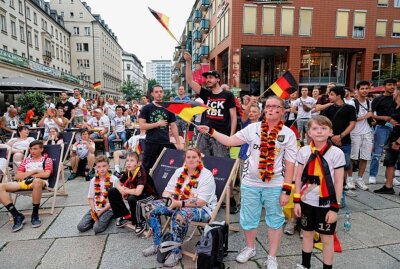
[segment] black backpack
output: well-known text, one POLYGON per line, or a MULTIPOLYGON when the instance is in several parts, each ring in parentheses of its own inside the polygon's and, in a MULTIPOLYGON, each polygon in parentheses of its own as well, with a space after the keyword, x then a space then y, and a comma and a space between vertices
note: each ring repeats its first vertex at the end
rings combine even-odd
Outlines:
POLYGON ((229 226, 224 222, 214 222, 206 226, 198 244, 197 249, 197 253, 198 257, 197 262, 197 268, 206 269, 224 269, 225 267, 223 260, 224 256, 226 256, 228 252, 228 238, 229 226))
MULTIPOLYGON (((357 101, 359 100, 355 98, 353 99, 355 106, 356 111, 356 115, 357 117, 360 109, 360 105, 361 105, 359 101, 357 101)), ((370 103, 370 101, 368 100, 366 100, 367 104, 367 109, 366 107, 367 112, 371 112, 370 103)), ((372 117, 371 117, 367 119, 368 124, 371 126, 373 125, 373 121, 374 121, 372 117)), ((364 107, 363 107, 364 109, 366 108, 364 107)))

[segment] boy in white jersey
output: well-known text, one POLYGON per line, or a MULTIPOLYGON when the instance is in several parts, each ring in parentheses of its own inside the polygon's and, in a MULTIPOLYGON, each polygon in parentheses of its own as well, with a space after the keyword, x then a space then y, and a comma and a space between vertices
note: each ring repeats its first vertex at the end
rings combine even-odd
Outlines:
POLYGON ((115 146, 113 142, 115 139, 121 139, 123 144, 127 141, 125 128, 130 124, 130 118, 123 115, 123 109, 125 109, 121 106, 117 106, 116 109, 116 117, 114 117, 111 121, 112 133, 108 138, 109 145, 111 153, 112 152, 114 152, 115 148, 115 146))
POLYGON ((338 147, 332 145, 328 139, 333 133, 331 121, 324 116, 316 115, 308 122, 308 134, 312 141, 309 145, 302 147, 299 151, 297 157, 298 166, 297 169, 294 199, 296 216, 301 217, 301 227, 303 231, 302 264, 297 264, 297 269, 311 268, 311 258, 313 247, 314 230, 320 233, 322 241, 324 245, 323 252, 323 269, 332 269, 334 247, 333 244, 334 240, 333 235, 335 231, 337 219, 337 213, 339 210, 343 187, 345 159, 344 154, 338 147))

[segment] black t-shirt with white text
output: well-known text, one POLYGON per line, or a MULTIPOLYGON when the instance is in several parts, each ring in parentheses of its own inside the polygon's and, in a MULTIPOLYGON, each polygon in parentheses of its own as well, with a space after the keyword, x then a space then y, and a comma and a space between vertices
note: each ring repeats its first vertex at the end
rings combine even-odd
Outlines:
POLYGON ((204 112, 202 116, 202 124, 206 125, 213 128, 217 131, 226 135, 230 135, 231 124, 230 117, 230 108, 237 108, 234 100, 234 96, 231 92, 227 91, 222 91, 218 94, 213 94, 211 90, 205 88, 201 88, 200 94, 200 98, 204 101, 204 104, 216 110, 210 110, 210 109, 204 112))
MULTIPOLYGON (((354 107, 355 106, 344 104, 343 106, 339 106, 333 105, 329 107, 322 111, 322 114, 331 120, 333 127, 333 135, 340 135, 349 125, 351 121, 357 122, 356 111, 354 107)), ((351 141, 350 134, 349 134, 345 136, 341 139, 342 144, 351 144, 351 141)))
MULTIPOLYGON (((176 118, 174 114, 161 107, 156 106, 152 102, 142 108, 140 113, 139 118, 146 120, 146 123, 153 123, 157 122, 161 119, 166 120, 169 124, 176 121, 176 118)), ((158 144, 170 144, 169 131, 169 125, 166 126, 153 128, 146 131, 146 142, 158 144)))
POLYGON ((58 109, 58 108, 62 108, 64 111, 64 117, 68 119, 71 119, 71 112, 73 108, 74 110, 74 106, 71 102, 67 101, 64 103, 62 103, 61 101, 57 103, 55 107, 58 109))
MULTIPOLYGON (((393 96, 387 96, 381 95, 373 99, 371 106, 372 106, 372 111, 377 113, 376 114, 376 115, 381 116, 390 116, 392 112, 394 102, 393 100, 393 96)), ((382 120, 377 120, 377 124, 382 126, 386 124, 386 121, 382 120)))

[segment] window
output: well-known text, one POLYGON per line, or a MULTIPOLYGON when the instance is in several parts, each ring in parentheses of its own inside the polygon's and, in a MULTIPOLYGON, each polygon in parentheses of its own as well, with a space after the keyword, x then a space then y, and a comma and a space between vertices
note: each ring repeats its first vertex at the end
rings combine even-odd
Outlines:
POLYGON ((35 25, 37 25, 37 16, 36 12, 33 12, 34 22, 35 25))
POLYGON ((90 27, 86 27, 84 28, 85 32, 85 36, 90 36, 91 34, 91 28, 90 27))
POLYGON ((387 7, 388 5, 388 0, 378 0, 377 3, 378 7, 387 7))
POLYGON ((89 50, 89 48, 88 43, 83 43, 83 51, 88 52, 89 50))
POLYGON ((14 9, 14 0, 10 0, 10 7, 14 9))
POLYGON ((17 51, 17 49, 13 49, 13 53, 15 54, 19 53, 17 51))
POLYGON ((79 35, 79 27, 73 27, 73 34, 75 35, 79 35))
POLYGON ((393 23, 393 28, 392 37, 395 37, 400 38, 400 20, 394 20, 393 23))
POLYGON ((127 64, 127 70, 131 70, 131 65, 129 64, 127 64))
POLYGON ((57 41, 58 39, 58 30, 56 28, 55 33, 55 37, 57 41))
POLYGON ((21 42, 25 42, 25 35, 24 26, 20 26, 19 28, 20 32, 20 38, 21 42))
POLYGON ((76 44, 77 46, 77 51, 80 52, 82 51, 82 43, 78 43, 76 44))
POLYGON ((5 45, 3 45, 3 50, 8 51, 8 47, 5 45))
POLYGON ((349 10, 339 10, 337 11, 336 22, 336 37, 347 37, 348 35, 348 28, 349 14, 349 10))
POLYGON ((281 35, 293 35, 294 29, 294 8, 290 7, 282 7, 281 14, 281 35))
POLYGON ((70 18, 73 18, 74 17, 74 13, 72 12, 70 12, 70 18))
POLYGON ((51 28, 51 32, 50 32, 53 37, 54 34, 54 29, 52 25, 51 28))
POLYGON ((23 53, 20 55, 24 58, 26 58, 26 55, 27 54, 23 53))
POLYGON ((57 46, 56 51, 56 57, 58 61, 59 59, 59 49, 57 46))
POLYGON ((131 80, 131 75, 128 74, 127 76, 127 80, 131 80))
POLYGON ((255 34, 256 32, 257 20, 256 22, 257 12, 257 6, 255 5, 244 5, 243 20, 243 33, 246 34, 255 34))
POLYGON ((27 30, 27 39, 28 45, 32 46, 32 34, 31 30, 27 30))
POLYGON ((16 22, 12 20, 11 21, 11 36, 15 38, 16 38, 16 22))
POLYGON ((0 14, 0 27, 1 31, 6 33, 7 31, 7 27, 6 18, 5 14, 0 14))
POLYGON ((63 48, 60 48, 60 56, 62 63, 63 61, 63 48))
POLYGON ((353 38, 364 38, 365 36, 366 15, 366 11, 355 11, 354 14, 354 19, 353 34, 353 38))
POLYGON ((22 14, 23 14, 23 5, 21 0, 18 1, 19 9, 19 13, 22 14))
POLYGON ((29 21, 31 19, 30 12, 30 7, 26 7, 26 17, 29 21))
POLYGON ((80 12, 79 15, 80 18, 83 18, 83 12, 80 12))
POLYGON ((379 37, 385 37, 386 35, 387 20, 377 20, 376 25, 376 36, 379 37))
POLYGON ((300 19, 299 24, 299 35, 302 36, 311 36, 312 32, 312 21, 313 9, 311 8, 301 8, 300 11, 299 15, 300 19))
POLYGON ((263 9, 262 34, 266 34, 273 35, 275 34, 275 26, 276 8, 274 7, 268 6, 264 6, 263 9))
POLYGON ((399 8, 400 6, 400 0, 394 0, 394 7, 395 7, 399 8))
POLYGON ((61 13, 60 13, 63 18, 64 16, 64 12, 62 10, 61 13))
POLYGON ((34 38, 34 42, 36 50, 37 49, 39 49, 39 43, 38 34, 35 30, 34 38))

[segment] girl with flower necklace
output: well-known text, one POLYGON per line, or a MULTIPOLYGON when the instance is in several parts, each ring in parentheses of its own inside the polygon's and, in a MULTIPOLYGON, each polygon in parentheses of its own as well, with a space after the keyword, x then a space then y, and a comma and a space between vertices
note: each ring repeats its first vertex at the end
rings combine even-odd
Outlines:
MULTIPOLYGON (((200 150, 194 148, 186 150, 184 167, 178 168, 172 176, 162 195, 165 199, 166 198, 172 202, 168 206, 167 199, 153 201, 145 207, 150 208, 148 215, 148 223, 153 233, 153 244, 142 252, 144 256, 150 256, 156 254, 161 242, 161 235, 162 229, 160 217, 162 215, 171 216, 171 226, 173 241, 178 242, 182 242, 186 235, 190 221, 204 222, 208 222, 217 203, 217 198, 215 194, 216 186, 212 172, 204 167, 202 162, 200 150)), ((182 257, 181 248, 176 248, 171 251, 164 264, 165 267, 172 267, 176 265, 182 257)))
POLYGON ((102 155, 96 158, 96 176, 91 179, 89 188, 88 197, 88 201, 90 209, 83 217, 79 224, 77 225, 77 229, 81 232, 85 232, 93 228, 95 234, 100 233, 105 231, 111 221, 113 217, 113 213, 108 199, 108 192, 113 186, 117 182, 118 178, 111 174, 109 170, 109 162, 106 156, 102 155))
POLYGON ((240 223, 244 231, 246 246, 236 258, 237 262, 244 263, 256 255, 255 241, 262 210, 264 207, 266 211, 265 221, 268 226, 269 255, 266 264, 266 269, 274 269, 278 268, 276 257, 280 244, 284 219, 283 208, 289 200, 290 195, 297 149, 295 134, 287 127, 283 125, 284 105, 283 100, 276 96, 270 96, 266 101, 264 108, 264 118, 262 122, 251 123, 231 137, 222 134, 207 126, 199 126, 198 130, 203 133, 207 133, 221 143, 227 146, 235 146, 249 144, 249 148, 247 152, 248 158, 245 162, 241 185, 241 200, 240 223))

